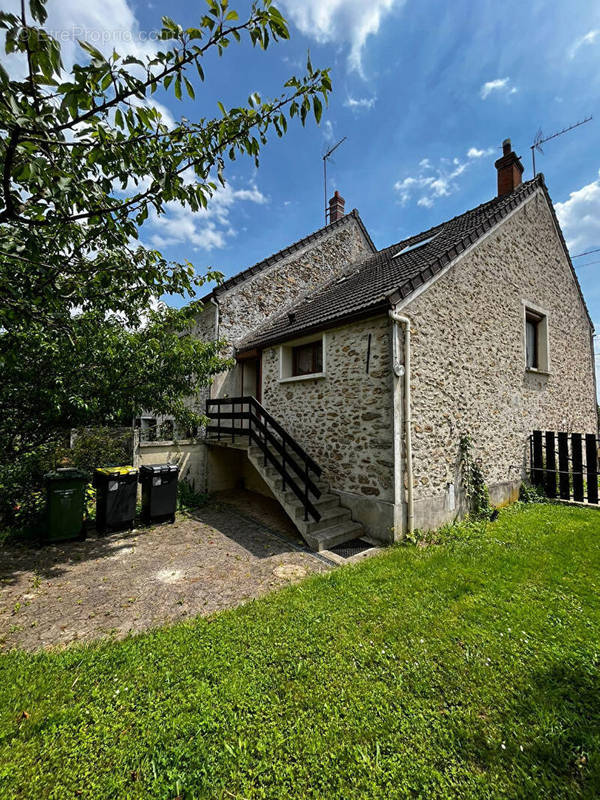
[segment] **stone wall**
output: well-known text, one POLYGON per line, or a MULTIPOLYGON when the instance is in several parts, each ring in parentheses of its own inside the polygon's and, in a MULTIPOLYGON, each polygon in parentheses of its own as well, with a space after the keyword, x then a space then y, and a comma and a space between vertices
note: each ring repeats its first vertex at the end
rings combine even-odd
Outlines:
MULTIPOLYGON (((279 315, 308 293, 342 272, 351 264, 372 252, 356 219, 348 215, 344 222, 303 247, 219 295, 218 336, 230 343, 232 352, 237 344, 252 332, 263 326, 268 319, 279 315)), ((237 366, 229 372, 216 377, 210 396, 236 395, 241 393, 241 369, 237 366)), ((206 309, 198 316, 198 334, 215 336, 214 305, 207 304, 206 309)))
POLYGON ((533 429, 565 430, 595 432, 597 424, 593 358, 590 325, 543 193, 538 192, 483 242, 454 265, 427 290, 401 310, 412 319, 412 388, 414 472, 417 525, 433 526, 455 515, 448 503, 448 483, 458 487, 458 446, 461 433, 470 431, 487 480, 497 501, 509 499, 524 472, 528 456, 528 437, 533 429), (524 301, 549 312, 550 374, 536 374, 525 370, 524 301))
POLYGON ((313 289, 323 284, 344 271, 346 267, 363 256, 369 255, 371 250, 355 218, 348 215, 343 225, 338 225, 315 241, 310 242, 302 249, 291 254, 227 291, 218 298, 220 305, 219 334, 233 345, 237 345, 244 337, 264 324, 271 317, 278 316, 313 289))
POLYGON ((392 390, 390 336, 391 327, 388 318, 380 316, 325 332, 325 377, 279 382, 279 346, 268 348, 263 353, 263 404, 324 470, 324 477, 335 491, 354 496, 354 503, 347 503, 356 517, 378 538, 387 538, 393 524, 394 476, 392 422, 392 390), (369 366, 367 374, 367 354, 371 335, 369 366))
MULTIPOLYGON (((309 291, 326 282, 353 262, 371 253, 371 248, 355 218, 349 215, 345 221, 255 275, 228 289, 218 296, 218 308, 209 300, 197 317, 194 330, 196 336, 207 340, 224 339, 230 344, 230 353, 244 337, 264 324, 269 317, 279 314, 309 291)), ((198 465, 198 472, 193 471, 193 478, 209 491, 232 487, 240 477, 236 468, 229 482, 225 475, 229 468, 225 463, 226 457, 222 454, 214 456, 204 454, 198 465)), ((212 385, 189 400, 190 405, 203 412, 207 397, 234 396, 243 393, 240 364, 216 377, 212 385)), ((254 382, 248 378, 254 365, 249 363, 245 366, 246 388, 254 382)), ((163 453, 170 453, 169 447, 161 445, 163 453)))

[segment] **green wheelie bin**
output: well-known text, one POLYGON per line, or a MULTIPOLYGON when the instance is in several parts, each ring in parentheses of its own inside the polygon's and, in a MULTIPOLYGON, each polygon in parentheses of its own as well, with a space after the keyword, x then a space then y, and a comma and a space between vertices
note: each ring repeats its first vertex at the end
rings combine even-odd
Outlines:
POLYGON ((85 539, 84 517, 85 497, 85 488, 89 478, 88 474, 76 468, 60 468, 46 474, 44 477, 46 489, 46 516, 42 539, 46 543, 70 540, 80 540, 85 539))

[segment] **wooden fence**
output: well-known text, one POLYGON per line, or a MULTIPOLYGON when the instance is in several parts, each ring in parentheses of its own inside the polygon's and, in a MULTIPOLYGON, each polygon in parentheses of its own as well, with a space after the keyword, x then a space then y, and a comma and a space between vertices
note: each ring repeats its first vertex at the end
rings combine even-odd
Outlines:
POLYGON ((588 434, 545 431, 534 431, 530 439, 531 481, 533 485, 541 488, 547 497, 599 504, 599 477, 598 438, 597 434, 588 434))

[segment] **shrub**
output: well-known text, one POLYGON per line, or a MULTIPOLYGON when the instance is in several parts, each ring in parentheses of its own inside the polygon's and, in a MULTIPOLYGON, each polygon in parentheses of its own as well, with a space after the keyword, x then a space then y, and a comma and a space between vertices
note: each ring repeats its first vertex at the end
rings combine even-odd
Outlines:
POLYGON ((207 496, 201 492, 197 492, 193 486, 184 480, 180 480, 178 484, 178 488, 177 492, 178 498, 177 506, 179 510, 192 510, 204 505, 207 500, 207 496))
POLYGON ((519 495, 519 500, 524 503, 543 503, 547 502, 547 499, 539 488, 525 481, 523 481, 520 488, 519 495))
POLYGON ((94 427, 80 430, 75 433, 70 448, 63 448, 60 454, 63 460, 70 465, 91 473, 95 468, 110 466, 124 466, 132 463, 133 453, 133 444, 132 433, 130 429, 103 427, 94 427))
POLYGON ((476 519, 490 519, 494 512, 489 498, 489 494, 479 459, 473 459, 473 440, 469 434, 464 434, 460 440, 460 448, 463 485, 469 506, 470 515, 476 519))
MULTIPOLYGON (((7 534, 21 536, 33 531, 40 525, 45 507, 44 475, 49 471, 61 466, 73 466, 91 474, 96 467, 131 464, 132 458, 132 431, 121 428, 98 427, 82 429, 74 436, 70 447, 66 439, 58 439, 38 447, 25 456, 0 466, 0 529, 4 530, 4 539, 7 534)), ((95 518, 95 490, 89 485, 86 491, 86 509, 88 518, 95 518)))

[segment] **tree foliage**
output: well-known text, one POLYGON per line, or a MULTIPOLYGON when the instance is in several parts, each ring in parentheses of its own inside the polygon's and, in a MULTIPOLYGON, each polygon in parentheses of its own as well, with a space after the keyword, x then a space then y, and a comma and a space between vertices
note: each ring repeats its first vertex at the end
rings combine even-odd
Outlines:
POLYGON ((6 52, 27 58, 27 75, 24 80, 13 79, 0 67, 0 150, 2 165, 0 188, 0 290, 3 300, 0 312, 0 327, 7 330, 24 322, 68 325, 70 309, 119 312, 136 325, 153 298, 166 294, 194 293, 207 276, 196 276, 190 263, 169 263, 158 251, 138 244, 139 230, 151 211, 162 214, 168 201, 177 201, 195 211, 205 208, 223 174, 226 161, 245 153, 258 163, 260 149, 272 129, 280 136, 287 130, 287 119, 298 115, 304 124, 311 108, 318 121, 330 88, 329 72, 316 69, 308 62, 306 76, 289 78, 280 97, 265 101, 255 92, 248 97, 247 105, 227 109, 219 102, 219 116, 180 121, 170 128, 151 100, 160 89, 182 99, 183 88, 192 99, 205 78, 204 63, 212 52, 223 55, 230 44, 248 36, 253 45, 266 49, 271 41, 289 37, 285 20, 269 0, 253 3, 249 16, 242 21, 226 0, 207 0, 207 11, 194 27, 183 28, 168 17, 162 17, 161 49, 144 60, 114 53, 108 58, 87 42, 80 43, 89 60, 73 66, 70 76, 63 72, 59 43, 42 27, 46 19, 45 0, 29 0, 30 17, 0 12, 0 25, 6 29, 6 52))
POLYGON ((254 92, 242 106, 227 108, 219 102, 217 114, 169 124, 152 101, 166 92, 181 100, 184 91, 193 99, 204 81, 207 57, 224 55, 230 45, 246 38, 258 49, 289 36, 286 22, 270 0, 256 0, 244 20, 223 0, 208 0, 194 27, 184 27, 163 16, 158 50, 144 59, 112 53, 109 57, 82 41, 83 60, 65 72, 59 44, 46 29, 46 0, 23 0, 20 14, 0 12, 8 57, 0 72, 0 464, 24 458, 72 426, 110 424, 146 410, 175 416, 185 424, 195 412, 184 400, 226 366, 217 343, 198 342, 193 336, 193 310, 149 310, 161 296, 186 294, 193 298, 204 281, 220 277, 214 270, 199 276, 188 261, 174 262, 139 241, 139 230, 150 214, 165 214, 166 204, 175 201, 195 211, 205 208, 224 177, 227 162, 243 155, 257 160, 270 132, 282 137, 292 117, 305 123, 309 114, 319 120, 331 87, 328 70, 314 69, 308 60, 306 75, 290 77, 277 98, 264 99, 254 92))

